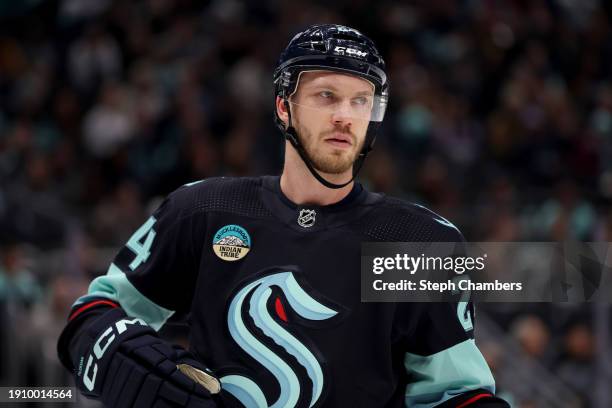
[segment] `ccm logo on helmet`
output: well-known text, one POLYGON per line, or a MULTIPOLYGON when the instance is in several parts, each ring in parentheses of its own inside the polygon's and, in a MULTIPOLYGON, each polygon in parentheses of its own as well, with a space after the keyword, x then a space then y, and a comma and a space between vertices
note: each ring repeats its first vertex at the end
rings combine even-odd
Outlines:
POLYGON ((337 46, 334 48, 334 52, 339 54, 341 55, 345 55, 359 57, 365 57, 368 53, 353 48, 349 48, 341 46, 337 46))
POLYGON ((97 362, 94 364, 94 355, 96 360, 100 360, 108 348, 116 338, 115 332, 120 335, 127 330, 127 324, 139 324, 144 326, 148 326, 141 318, 136 318, 132 320, 126 319, 119 320, 112 326, 110 326, 98 339, 94 345, 93 350, 93 355, 90 353, 83 377, 83 382, 89 391, 94 391, 95 383, 98 367, 97 362))

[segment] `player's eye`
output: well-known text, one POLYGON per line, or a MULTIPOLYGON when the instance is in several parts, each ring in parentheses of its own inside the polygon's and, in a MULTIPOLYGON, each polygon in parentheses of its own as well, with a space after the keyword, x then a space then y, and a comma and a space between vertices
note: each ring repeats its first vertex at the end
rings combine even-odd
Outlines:
POLYGON ((331 91, 322 91, 318 93, 318 96, 323 99, 332 99, 334 95, 333 94, 331 91))
POLYGON ((353 104, 360 106, 364 106, 368 104, 368 97, 364 96, 360 97, 357 97, 352 99, 353 104))

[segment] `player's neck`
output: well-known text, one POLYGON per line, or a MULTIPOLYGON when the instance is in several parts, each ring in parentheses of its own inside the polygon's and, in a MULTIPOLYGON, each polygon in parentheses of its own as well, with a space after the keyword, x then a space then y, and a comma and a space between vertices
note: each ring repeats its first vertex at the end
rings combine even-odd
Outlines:
MULTIPOLYGON (((300 157, 287 145, 284 166, 280 181, 280 187, 283 193, 289 200, 298 205, 308 204, 321 205, 330 205, 339 202, 349 194, 353 188, 354 182, 349 183, 348 185, 338 189, 333 189, 326 187, 317 180, 310 172, 300 157)), ((328 181, 335 184, 342 184, 352 177, 352 171, 350 170, 342 174, 334 174, 320 173, 323 178, 328 181)))

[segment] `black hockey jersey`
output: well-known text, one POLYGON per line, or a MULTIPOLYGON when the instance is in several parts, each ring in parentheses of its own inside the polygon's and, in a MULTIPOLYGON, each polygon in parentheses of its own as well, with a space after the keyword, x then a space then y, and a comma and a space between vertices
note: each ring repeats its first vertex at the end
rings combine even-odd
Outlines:
POLYGON ((92 281, 88 294, 77 300, 74 310, 94 299, 106 298, 119 303, 129 316, 140 317, 157 330, 172 316, 188 316, 191 350, 220 377, 223 388, 245 407, 430 407, 473 389, 486 389, 494 393, 494 381, 488 366, 475 345, 472 330, 460 321, 455 303, 361 303, 360 298, 360 251, 362 242, 402 241, 411 242, 462 241, 462 235, 452 224, 420 206, 366 191, 358 183, 343 201, 329 206, 297 206, 282 194, 278 177, 220 178, 187 184, 171 194, 118 253, 107 274, 92 281))

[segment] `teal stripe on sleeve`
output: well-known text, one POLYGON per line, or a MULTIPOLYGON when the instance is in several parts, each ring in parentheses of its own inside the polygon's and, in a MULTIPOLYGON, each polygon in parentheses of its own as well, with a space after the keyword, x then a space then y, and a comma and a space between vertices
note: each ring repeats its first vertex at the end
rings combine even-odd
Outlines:
POLYGON ((88 294, 80 298, 75 302, 75 306, 79 304, 84 303, 91 297, 104 297, 119 303, 128 316, 141 318, 155 330, 159 330, 165 323, 175 312, 156 304, 137 290, 127 278, 127 276, 112 262, 107 274, 96 278, 92 281, 89 287, 88 294))
POLYGON ((406 369, 412 379, 406 388, 405 401, 407 407, 416 408, 432 407, 465 392, 482 388, 495 393, 495 383, 491 372, 484 358, 472 338, 437 353, 427 356, 406 353, 404 363, 406 369))

